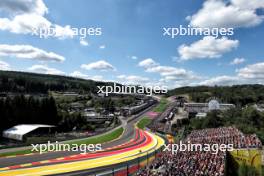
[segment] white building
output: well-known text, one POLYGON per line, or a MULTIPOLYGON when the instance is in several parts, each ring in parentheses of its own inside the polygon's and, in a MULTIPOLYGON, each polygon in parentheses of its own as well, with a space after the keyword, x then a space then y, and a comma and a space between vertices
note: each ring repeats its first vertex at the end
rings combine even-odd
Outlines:
POLYGON ((20 124, 22 125, 17 125, 4 131, 3 132, 3 137, 16 140, 23 141, 28 134, 38 129, 43 128, 48 128, 49 131, 50 129, 51 128, 56 126, 51 125, 35 124, 20 124))
POLYGON ((224 111, 234 107, 236 106, 233 104, 221 104, 216 100, 212 100, 208 103, 184 103, 185 110, 190 113, 206 113, 213 110, 219 110, 224 111))

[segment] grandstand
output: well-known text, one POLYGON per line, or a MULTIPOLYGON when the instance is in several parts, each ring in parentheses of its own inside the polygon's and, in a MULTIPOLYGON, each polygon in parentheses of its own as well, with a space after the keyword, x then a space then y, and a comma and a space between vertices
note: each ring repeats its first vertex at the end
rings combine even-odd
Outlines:
MULTIPOLYGON (((227 151, 220 151, 216 154, 208 151, 178 151, 175 155, 167 151, 161 153, 159 158, 157 159, 150 165, 140 170, 137 174, 139 176, 161 176, 159 175, 168 176, 183 176, 187 175, 204 176, 204 175, 209 176, 213 175, 216 176, 222 176, 226 175, 227 168, 226 167, 227 151)), ((186 144, 188 140, 192 143, 209 144, 233 144, 235 149, 245 149, 249 150, 258 149, 262 148, 262 144, 256 135, 246 135, 234 127, 220 127, 222 128, 217 128, 198 130, 194 130, 183 140, 186 144)))

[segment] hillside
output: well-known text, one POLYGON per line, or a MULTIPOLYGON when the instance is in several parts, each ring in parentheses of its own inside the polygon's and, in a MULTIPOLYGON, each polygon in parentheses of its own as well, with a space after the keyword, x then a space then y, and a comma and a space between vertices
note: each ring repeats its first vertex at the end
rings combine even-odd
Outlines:
POLYGON ((188 87, 184 87, 178 88, 168 91, 167 96, 180 95, 184 95, 182 94, 188 95, 191 101, 198 102, 204 102, 208 101, 209 98, 214 97, 218 98, 221 102, 227 103, 231 103, 242 106, 249 104, 256 103, 264 103, 264 85, 261 85, 255 84, 253 85, 245 85, 223 86, 218 86, 212 87, 206 86, 188 87))
POLYGON ((96 91, 96 85, 99 85, 103 83, 101 82, 90 80, 85 80, 83 79, 64 76, 53 75, 41 74, 23 72, 11 71, 0 71, 0 92, 26 93, 41 93, 46 94, 49 90, 54 91, 75 91, 79 92, 82 91, 87 92, 91 92, 96 91))

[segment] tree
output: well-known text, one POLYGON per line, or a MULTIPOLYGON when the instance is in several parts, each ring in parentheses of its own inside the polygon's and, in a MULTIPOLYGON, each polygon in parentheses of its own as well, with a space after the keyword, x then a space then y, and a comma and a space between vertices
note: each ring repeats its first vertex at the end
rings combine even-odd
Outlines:
POLYGON ((208 113, 206 118, 204 120, 203 124, 203 128, 214 128, 218 127, 222 125, 220 117, 220 111, 214 110, 208 113))

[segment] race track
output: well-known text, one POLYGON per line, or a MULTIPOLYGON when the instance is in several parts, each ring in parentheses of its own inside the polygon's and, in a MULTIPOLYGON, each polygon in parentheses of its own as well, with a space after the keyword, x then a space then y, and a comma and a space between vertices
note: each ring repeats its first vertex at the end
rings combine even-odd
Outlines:
POLYGON ((83 154, 76 155, 72 155, 57 159, 36 162, 30 163, 1 168, 0 175, 6 176, 15 175, 23 176, 38 175, 50 175, 71 172, 83 170, 87 170, 112 165, 129 161, 138 158, 153 152, 158 149, 161 148, 165 141, 160 137, 149 132, 141 130, 137 130, 136 135, 134 139, 122 145, 111 148, 100 152, 83 154), (49 165, 42 165, 47 164, 49 165))
POLYGON ((41 154, 33 154, 11 157, 4 157, 0 158, 0 176, 11 176, 15 175, 24 176, 49 175, 87 175, 108 172, 115 169, 119 170, 116 175, 127 175, 123 172, 129 172, 136 171, 140 165, 134 163, 140 158, 149 158, 150 154, 156 153, 156 151, 162 147, 165 141, 160 137, 150 132, 138 129, 135 126, 136 122, 145 115, 149 109, 140 114, 135 118, 127 122, 123 135, 119 139, 103 144, 103 150, 89 153, 81 154, 78 152, 71 152, 67 151, 61 152, 52 152, 41 154), (126 169, 122 168, 125 165, 129 165, 126 169))

